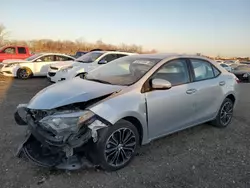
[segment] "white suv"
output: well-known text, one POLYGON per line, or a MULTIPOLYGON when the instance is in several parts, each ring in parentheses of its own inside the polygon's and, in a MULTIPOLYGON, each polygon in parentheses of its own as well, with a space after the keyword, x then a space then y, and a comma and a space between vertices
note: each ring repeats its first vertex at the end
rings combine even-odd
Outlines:
POLYGON ((50 67, 48 72, 47 77, 51 82, 56 82, 71 79, 77 76, 84 76, 84 74, 94 69, 99 66, 107 63, 115 59, 130 55, 134 55, 135 53, 120 52, 114 51, 95 51, 85 54, 74 61, 68 62, 62 62, 54 64, 50 67))

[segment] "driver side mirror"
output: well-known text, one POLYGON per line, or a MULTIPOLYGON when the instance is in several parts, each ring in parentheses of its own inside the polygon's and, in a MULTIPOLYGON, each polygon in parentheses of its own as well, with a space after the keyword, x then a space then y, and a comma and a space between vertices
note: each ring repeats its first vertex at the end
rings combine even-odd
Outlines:
POLYGON ((104 59, 103 59, 99 61, 98 64, 106 64, 108 61, 104 59))
POLYGON ((152 88, 158 90, 170 89, 172 86, 172 85, 169 81, 162 79, 154 78, 156 79, 152 79, 151 85, 152 83, 152 88))

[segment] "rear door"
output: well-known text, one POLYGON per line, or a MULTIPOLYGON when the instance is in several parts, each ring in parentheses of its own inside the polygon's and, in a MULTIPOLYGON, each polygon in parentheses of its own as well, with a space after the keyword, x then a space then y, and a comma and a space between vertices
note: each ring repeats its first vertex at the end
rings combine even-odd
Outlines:
POLYGON ((217 111, 221 105, 221 101, 222 101, 224 96, 223 93, 223 88, 226 87, 226 80, 222 79, 225 77, 220 76, 221 72, 211 63, 205 60, 201 59, 197 59, 193 58, 195 59, 190 59, 190 63, 192 68, 193 81, 190 85, 191 89, 195 92, 193 94, 195 97, 195 114, 194 118, 196 123, 204 122, 211 119, 212 118, 217 114, 217 111))

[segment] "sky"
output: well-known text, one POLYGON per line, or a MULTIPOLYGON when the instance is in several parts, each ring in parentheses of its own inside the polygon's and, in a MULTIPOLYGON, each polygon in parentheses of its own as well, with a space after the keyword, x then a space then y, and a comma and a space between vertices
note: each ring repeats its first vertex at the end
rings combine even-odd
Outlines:
POLYGON ((9 33, 9 39, 23 40, 38 39, 73 40, 80 39, 89 42, 94 42, 101 39, 104 43, 118 44, 134 44, 141 45, 146 50, 155 49, 159 52, 196 53, 201 53, 206 55, 235 56, 250 56, 250 0, 21 0, 1 0, 0 5, 0 24, 4 25, 9 33))

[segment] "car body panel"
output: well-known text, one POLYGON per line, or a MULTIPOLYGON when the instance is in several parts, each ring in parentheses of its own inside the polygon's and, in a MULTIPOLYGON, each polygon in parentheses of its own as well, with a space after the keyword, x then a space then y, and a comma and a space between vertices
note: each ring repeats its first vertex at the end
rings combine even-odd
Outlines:
POLYGON ((84 80, 80 78, 76 78, 71 80, 60 83, 53 85, 52 85, 40 91, 37 95, 33 97, 27 107, 31 109, 46 109, 44 110, 52 109, 70 104, 76 103, 79 102, 83 102, 112 93, 116 91, 118 91, 123 88, 123 86, 119 86, 103 84, 95 82, 84 80))

